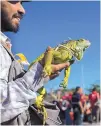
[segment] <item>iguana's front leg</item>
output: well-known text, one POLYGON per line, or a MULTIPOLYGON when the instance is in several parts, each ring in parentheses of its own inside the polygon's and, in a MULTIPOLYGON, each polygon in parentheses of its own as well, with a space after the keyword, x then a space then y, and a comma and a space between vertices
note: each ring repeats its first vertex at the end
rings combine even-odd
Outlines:
POLYGON ((71 67, 70 66, 66 68, 65 67, 64 75, 64 79, 63 82, 58 86, 65 88, 67 87, 69 75, 70 75, 70 71, 71 67))
POLYGON ((45 57, 44 61, 44 65, 43 74, 45 76, 49 75, 47 76, 51 75, 52 71, 52 64, 51 66, 53 57, 54 51, 54 49, 50 48, 45 55, 44 59, 45 57))

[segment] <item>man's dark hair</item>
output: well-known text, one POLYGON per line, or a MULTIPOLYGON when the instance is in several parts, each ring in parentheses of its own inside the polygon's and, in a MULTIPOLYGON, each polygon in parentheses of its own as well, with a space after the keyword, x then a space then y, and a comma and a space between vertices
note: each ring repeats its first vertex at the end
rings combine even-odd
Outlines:
POLYGON ((74 93, 72 94, 75 95, 77 93, 80 88, 78 85, 75 89, 74 93))
POLYGON ((76 93, 80 88, 78 85, 75 90, 76 93))
POLYGON ((96 87, 95 87, 91 90, 93 91, 97 91, 96 87))

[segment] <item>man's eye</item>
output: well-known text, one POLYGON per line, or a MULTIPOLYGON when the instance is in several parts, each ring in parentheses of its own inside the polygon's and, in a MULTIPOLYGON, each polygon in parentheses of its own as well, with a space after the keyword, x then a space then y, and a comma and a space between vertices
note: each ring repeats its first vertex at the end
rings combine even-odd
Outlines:
POLYGON ((18 3, 20 1, 8 1, 9 3, 14 4, 18 3))
MULTIPOLYGON (((18 3, 19 1, 15 0, 17 1, 9 1, 9 3, 14 4, 18 3)), ((20 1, 20 2, 22 5, 23 1, 20 1)))

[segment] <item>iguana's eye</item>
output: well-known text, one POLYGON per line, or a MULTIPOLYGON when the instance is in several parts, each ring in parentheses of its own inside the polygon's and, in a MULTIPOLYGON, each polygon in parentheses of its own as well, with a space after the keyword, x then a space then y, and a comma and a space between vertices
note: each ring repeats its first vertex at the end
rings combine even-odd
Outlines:
POLYGON ((84 39, 80 39, 80 41, 84 41, 84 39))

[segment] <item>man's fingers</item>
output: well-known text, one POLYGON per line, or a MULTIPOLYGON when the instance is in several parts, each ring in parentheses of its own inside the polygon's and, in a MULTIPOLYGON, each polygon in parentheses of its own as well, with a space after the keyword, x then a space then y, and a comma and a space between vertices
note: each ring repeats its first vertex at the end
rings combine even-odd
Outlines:
POLYGON ((59 76, 60 72, 57 72, 51 75, 50 76, 50 80, 51 80, 59 76))
POLYGON ((67 63, 57 64, 58 65, 53 65, 53 72, 60 71, 65 68, 70 66, 70 63, 68 61, 67 63))
POLYGON ((49 45, 46 50, 46 52, 51 50, 52 49, 49 45))

